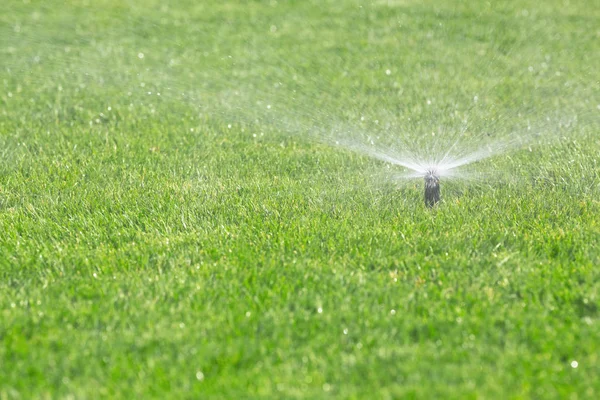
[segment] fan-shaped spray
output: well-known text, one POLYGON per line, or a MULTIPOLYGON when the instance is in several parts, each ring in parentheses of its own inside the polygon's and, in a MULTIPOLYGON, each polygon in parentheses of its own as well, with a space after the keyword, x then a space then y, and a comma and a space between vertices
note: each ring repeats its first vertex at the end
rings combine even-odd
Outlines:
POLYGON ((482 160, 523 146, 534 139, 532 135, 516 135, 515 137, 500 139, 486 143, 482 138, 474 142, 459 137, 449 144, 445 151, 441 147, 428 149, 421 147, 417 150, 408 151, 409 145, 403 142, 399 147, 405 150, 398 150, 394 147, 379 145, 375 143, 366 144, 355 141, 337 141, 336 143, 349 149, 397 166, 404 168, 404 172, 393 176, 399 180, 414 179, 424 179, 424 202, 429 208, 434 206, 441 200, 441 182, 450 179, 463 179, 472 178, 471 174, 461 168, 482 160))

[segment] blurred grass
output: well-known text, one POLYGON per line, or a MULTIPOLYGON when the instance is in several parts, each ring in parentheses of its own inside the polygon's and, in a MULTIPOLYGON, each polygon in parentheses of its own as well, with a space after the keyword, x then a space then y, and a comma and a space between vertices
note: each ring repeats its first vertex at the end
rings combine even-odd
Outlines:
POLYGON ((0 4, 0 386, 0 398, 167 398, 366 398, 530 398, 598 397, 599 214, 598 189, 598 9, 590 2, 512 2, 490 5, 455 2, 201 2, 8 2, 0 4), (373 179, 371 172, 385 168, 378 162, 307 140, 311 129, 322 133, 337 123, 355 123, 360 134, 385 131, 372 121, 406 124, 418 135, 456 123, 446 110, 468 116, 474 94, 481 97, 480 123, 494 132, 508 131, 523 120, 558 111, 580 119, 567 133, 542 123, 543 132, 560 140, 490 160, 479 168, 497 172, 497 178, 473 184, 453 182, 443 186, 444 203, 430 211, 422 204, 421 181, 396 189, 373 179), (500 127, 486 122, 500 115, 507 115, 500 127), (272 115, 264 109, 273 100, 272 115))

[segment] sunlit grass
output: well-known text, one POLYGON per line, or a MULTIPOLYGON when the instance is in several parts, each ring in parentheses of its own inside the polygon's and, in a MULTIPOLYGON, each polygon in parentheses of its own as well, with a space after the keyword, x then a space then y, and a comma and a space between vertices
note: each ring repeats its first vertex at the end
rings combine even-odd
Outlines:
POLYGON ((207 2, 63 3, 8 1, 0 9, 0 398, 325 398, 538 398, 597 398, 600 390, 599 270, 598 81, 597 9, 591 4, 515 2, 508 6, 463 5, 459 2, 377 2, 368 5, 351 2, 207 2), (475 126, 506 137, 528 117, 541 132, 534 144, 476 164, 477 180, 442 182, 442 203, 430 210, 423 203, 422 180, 397 182, 388 178, 403 170, 328 143, 346 133, 361 141, 377 134, 383 143, 393 142, 397 126, 414 135, 401 140, 431 143, 430 129, 450 129, 459 117, 468 116, 475 95, 480 103, 475 126), (565 130, 535 116, 578 116, 578 123, 565 130))

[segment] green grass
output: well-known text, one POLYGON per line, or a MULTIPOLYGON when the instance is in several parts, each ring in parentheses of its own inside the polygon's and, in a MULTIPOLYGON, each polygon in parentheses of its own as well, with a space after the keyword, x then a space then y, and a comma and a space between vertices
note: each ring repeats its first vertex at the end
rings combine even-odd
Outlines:
POLYGON ((102 0, 94 3, 4 0, 0 6, 0 398, 598 398, 600 394, 600 178, 598 170, 599 9, 592 2, 513 2, 493 6, 456 2, 384 1, 175 2, 102 0), (421 133, 454 123, 447 111, 454 103, 462 116, 475 93, 482 98, 481 120, 506 112, 510 117, 494 129, 508 131, 526 117, 541 120, 545 112, 579 113, 580 123, 565 133, 542 123, 543 133, 559 138, 548 144, 486 161, 480 168, 504 173, 504 178, 478 183, 443 183, 443 202, 431 211, 422 204, 421 181, 397 188, 373 179, 373 171, 386 170, 380 162, 308 140, 337 122, 357 121, 358 116, 411 125, 421 133), (273 102, 274 119, 256 99, 273 102), (286 92, 272 89, 277 81, 285 80, 286 92), (303 89, 299 101, 291 98, 293 88, 303 89))

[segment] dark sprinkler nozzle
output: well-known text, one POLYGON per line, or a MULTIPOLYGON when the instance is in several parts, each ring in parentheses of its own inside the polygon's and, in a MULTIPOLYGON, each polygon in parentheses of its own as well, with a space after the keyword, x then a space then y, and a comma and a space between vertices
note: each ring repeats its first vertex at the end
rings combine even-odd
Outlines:
POLYGON ((424 176, 425 184, 425 202, 427 206, 432 207, 439 202, 440 198, 440 192, 439 177, 434 171, 430 171, 424 176))

